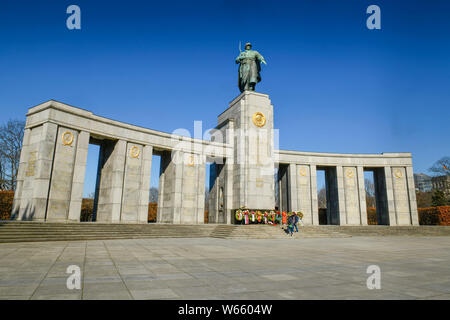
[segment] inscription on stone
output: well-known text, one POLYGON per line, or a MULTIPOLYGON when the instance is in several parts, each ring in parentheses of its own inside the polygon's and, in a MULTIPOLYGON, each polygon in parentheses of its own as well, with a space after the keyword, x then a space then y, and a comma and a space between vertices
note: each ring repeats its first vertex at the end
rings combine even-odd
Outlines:
POLYGON ((195 195, 193 194, 184 194, 184 199, 190 201, 196 200, 195 199, 195 195))
POLYGON ((30 152, 29 158, 28 165, 26 172, 25 171, 26 176, 34 176, 35 174, 35 170, 37 158, 37 151, 32 151, 34 152, 30 152))
POLYGON ((257 178, 256 181, 256 187, 257 187, 259 188, 264 186, 264 179, 262 178, 257 178))
POLYGON ((195 168, 191 167, 187 167, 186 170, 186 175, 190 177, 194 176, 195 172, 195 168))

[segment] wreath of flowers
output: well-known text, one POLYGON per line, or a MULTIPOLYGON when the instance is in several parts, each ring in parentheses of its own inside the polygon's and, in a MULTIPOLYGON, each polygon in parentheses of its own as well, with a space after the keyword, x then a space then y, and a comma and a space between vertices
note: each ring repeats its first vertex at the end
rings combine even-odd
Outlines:
POLYGON ((236 210, 236 212, 235 217, 237 221, 242 221, 243 217, 243 214, 241 210, 236 210))
POLYGON ((251 211, 251 221, 254 222, 255 222, 256 212, 255 211, 251 211))
POLYGON ((250 214, 249 210, 244 210, 243 213, 245 220, 244 218, 244 223, 247 224, 248 224, 249 220, 249 212, 250 214))
POLYGON ((261 211, 257 211, 257 221, 260 222, 261 222, 261 221, 263 217, 263 213, 261 211))
POLYGON ((301 220, 303 217, 303 213, 300 211, 292 211, 288 212, 284 211, 280 212, 281 211, 267 210, 263 211, 259 210, 249 210, 244 207, 235 211, 235 217, 236 221, 242 222, 244 220, 245 224, 260 223, 275 225, 277 224, 281 224, 284 219, 291 216, 296 213, 301 220))
POLYGON ((277 210, 275 217, 278 222, 281 222, 282 220, 282 214, 278 211, 277 210))

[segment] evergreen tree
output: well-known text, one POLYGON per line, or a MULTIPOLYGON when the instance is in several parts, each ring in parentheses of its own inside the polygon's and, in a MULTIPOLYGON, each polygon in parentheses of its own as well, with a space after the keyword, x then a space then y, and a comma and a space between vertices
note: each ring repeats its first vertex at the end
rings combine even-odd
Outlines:
POLYGON ((447 204, 447 201, 444 193, 440 190, 435 190, 432 196, 432 206, 443 206, 447 204))

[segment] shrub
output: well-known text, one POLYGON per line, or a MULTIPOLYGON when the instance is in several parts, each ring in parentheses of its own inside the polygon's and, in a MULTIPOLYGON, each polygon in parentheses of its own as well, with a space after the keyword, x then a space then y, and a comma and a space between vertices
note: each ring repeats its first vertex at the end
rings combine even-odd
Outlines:
POLYGON ((368 225, 376 225, 378 224, 376 212, 376 208, 372 207, 368 207, 367 210, 367 217, 368 225))
POLYGON ((439 225, 450 226, 450 206, 437 206, 439 207, 420 208, 418 209, 419 221, 419 225, 439 225))
POLYGON ((209 211, 207 210, 205 210, 204 215, 204 223, 207 224, 209 220, 208 213, 209 215, 209 211))
POLYGON ((157 220, 157 203, 153 202, 150 202, 148 208, 148 222, 156 222, 157 220))
POLYGON ((82 204, 80 217, 80 221, 92 221, 93 210, 94 206, 94 199, 88 198, 83 198, 82 200, 82 204))
POLYGON ((14 196, 14 191, 0 191, 0 220, 8 220, 11 218, 11 214, 14 196))

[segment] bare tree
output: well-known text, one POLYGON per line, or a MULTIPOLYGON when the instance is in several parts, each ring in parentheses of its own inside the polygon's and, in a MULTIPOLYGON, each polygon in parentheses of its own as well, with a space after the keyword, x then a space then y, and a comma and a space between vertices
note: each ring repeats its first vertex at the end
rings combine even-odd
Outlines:
POLYGON ((0 127, 0 188, 8 190, 15 190, 17 181, 17 174, 19 169, 20 155, 22 147, 23 138, 25 123, 24 121, 16 120, 9 120, 6 124, 0 127))
POLYGON ((369 209, 369 207, 374 207, 376 206, 375 191, 375 186, 372 180, 366 178, 365 181, 364 186, 365 184, 366 200, 366 205, 369 209))
POLYGON ((158 201, 158 188, 152 187, 150 188, 149 201, 151 203, 157 203, 158 201))
POLYGON ((435 162, 431 168, 429 168, 429 171, 437 175, 445 175, 450 176, 450 157, 446 156, 447 157, 444 157, 435 162))
POLYGON ((327 202, 326 189, 327 188, 323 187, 319 190, 318 195, 318 207, 321 208, 327 208, 327 202))
POLYGON ((3 168, 3 165, 1 161, 0 162, 0 190, 4 190, 6 189, 5 176, 3 168))

